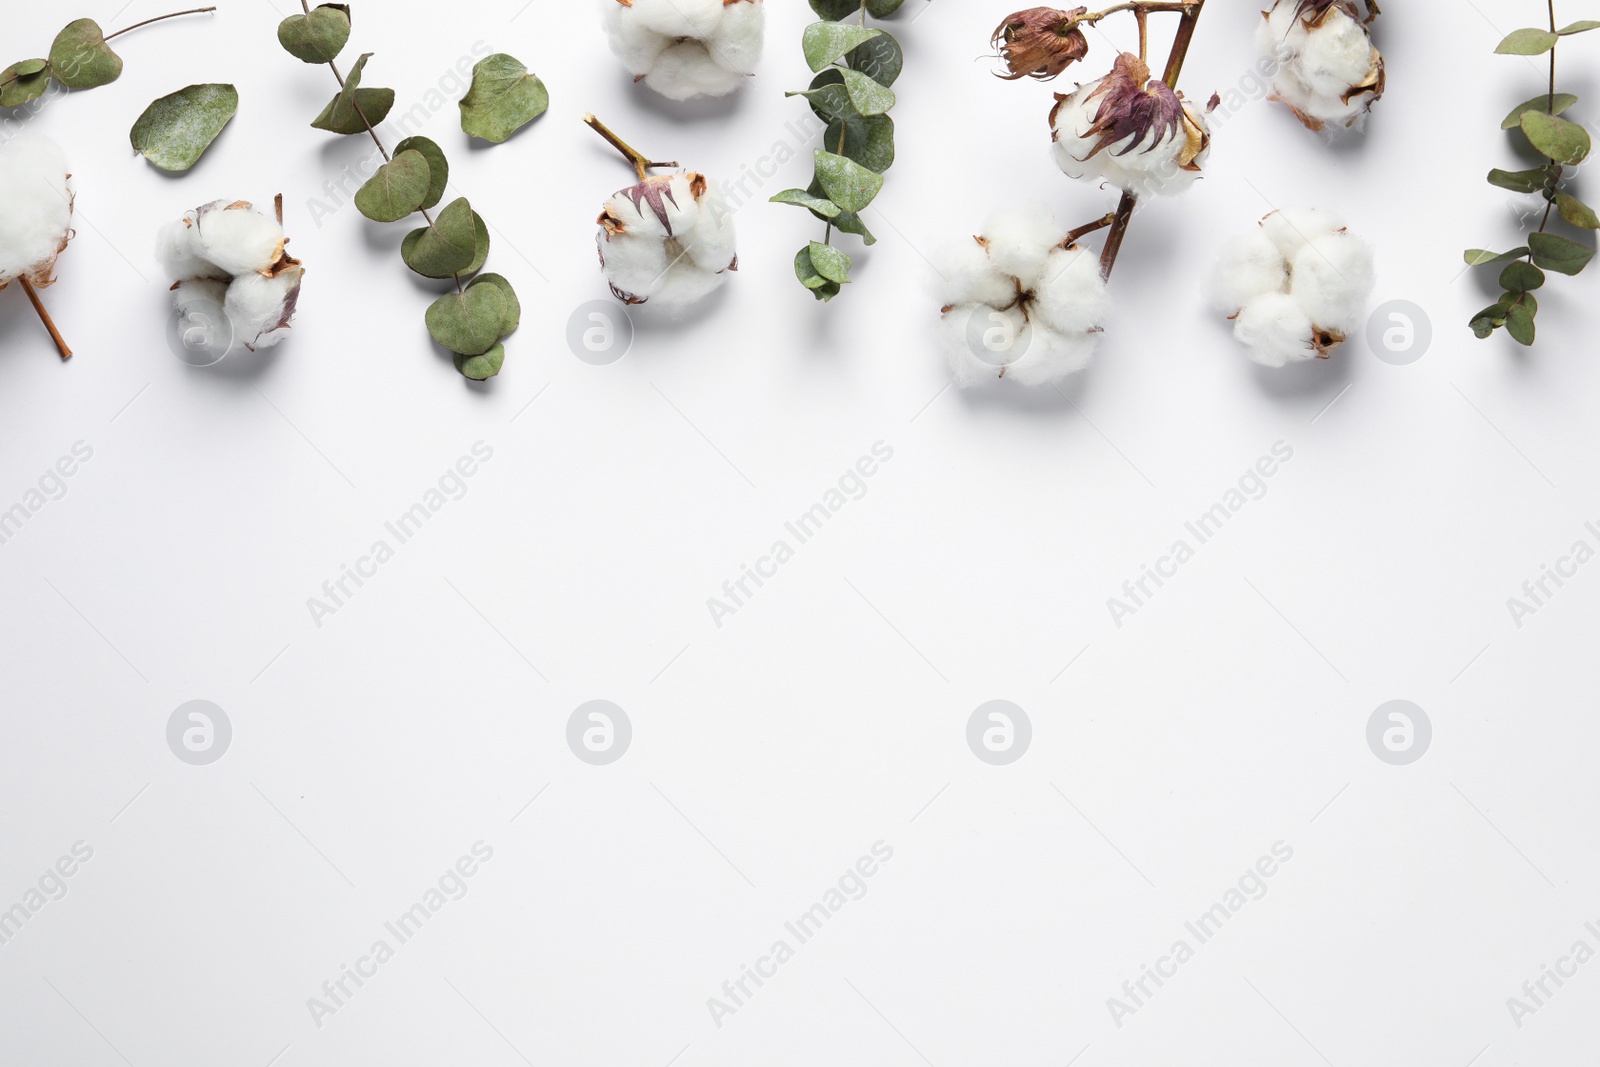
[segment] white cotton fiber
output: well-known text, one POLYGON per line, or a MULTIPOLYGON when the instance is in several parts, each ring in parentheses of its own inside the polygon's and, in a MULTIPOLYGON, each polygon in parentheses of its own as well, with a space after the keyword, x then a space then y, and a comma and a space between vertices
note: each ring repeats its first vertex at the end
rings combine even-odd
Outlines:
POLYGON ((156 253, 164 269, 177 280, 172 297, 184 329, 200 331, 197 349, 207 351, 219 361, 231 349, 211 350, 224 345, 256 351, 271 347, 283 340, 296 310, 304 272, 298 261, 288 255, 282 225, 274 218, 257 211, 247 202, 218 200, 194 210, 158 231, 156 253))
POLYGON ((1080 247, 1062 247, 1065 236, 1046 207, 1027 207, 1000 211, 990 221, 980 239, 962 238, 935 253, 933 262, 937 276, 933 284, 941 305, 941 337, 955 381, 963 388, 1000 378, 1033 387, 1055 383, 1088 366, 1111 308, 1096 254, 1080 247))
POLYGON ((0 146, 0 289, 20 276, 41 288, 51 283, 55 260, 71 238, 73 192, 66 160, 58 145, 43 136, 25 131, 0 146))
POLYGON ((1328 354, 1361 329, 1376 278, 1373 251, 1367 243, 1349 233, 1336 216, 1326 210, 1297 208, 1273 212, 1251 233, 1227 243, 1207 284, 1207 297, 1218 311, 1234 319, 1234 333, 1255 361, 1274 368, 1328 354))
POLYGON ((694 172, 651 177, 608 198, 600 219, 601 229, 597 237, 602 270, 618 298, 630 303, 647 303, 675 313, 683 311, 726 283, 730 271, 738 269, 733 210, 715 183, 694 172))
POLYGON ((631 73, 649 88, 673 100, 726 95, 740 86, 754 71, 763 50, 765 17, 764 0, 600 0, 604 5, 604 24, 613 51, 631 73))
POLYGON ((1200 176, 1210 154, 1210 129, 1204 113, 1150 75, 1149 68, 1129 53, 1121 55, 1110 75, 1079 86, 1077 90, 1060 98, 1051 115, 1054 159, 1065 174, 1076 179, 1107 183, 1135 195, 1174 195, 1187 189, 1200 176), (1132 132, 1096 151, 1102 136, 1093 130, 1104 109, 1109 117, 1129 110, 1128 101, 1146 98, 1153 93, 1172 120, 1141 126, 1126 115, 1120 125, 1132 124, 1132 132))
POLYGON ((1351 0, 1324 0, 1303 6, 1303 0, 1277 0, 1257 28, 1257 49, 1276 64, 1273 76, 1274 98, 1288 105, 1308 128, 1358 128, 1385 89, 1384 59, 1372 43, 1370 31, 1351 0))

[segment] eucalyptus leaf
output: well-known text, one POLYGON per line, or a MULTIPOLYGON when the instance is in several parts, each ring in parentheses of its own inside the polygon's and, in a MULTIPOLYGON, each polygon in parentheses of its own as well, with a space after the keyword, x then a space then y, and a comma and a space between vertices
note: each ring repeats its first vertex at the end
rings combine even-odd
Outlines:
POLYGON ((308 64, 330 63, 341 53, 351 35, 351 20, 349 6, 341 4, 322 4, 310 12, 290 16, 281 22, 277 31, 279 42, 288 53, 308 64))
POLYGON ((116 81, 123 69, 123 60, 110 48, 98 23, 91 19, 79 19, 68 24, 54 40, 48 58, 54 76, 64 86, 73 90, 94 88, 116 81))
POLYGON ((473 275, 480 271, 485 264, 490 253, 491 241, 487 225, 484 219, 474 211, 473 216, 474 240, 474 254, 470 263, 459 273, 463 275, 473 275))
POLYGON ((819 289, 828 281, 818 271, 811 258, 810 245, 797 253, 794 263, 795 272, 802 285, 809 289, 819 289))
POLYGON ((1580 20, 1555 31, 1560 36, 1567 36, 1590 31, 1600 27, 1600 21, 1594 20, 1580 20))
POLYGON ((884 182, 883 176, 846 157, 819 149, 815 151, 816 176, 828 198, 846 212, 859 212, 869 205, 882 189, 884 182))
POLYGON ((1529 244, 1534 262, 1539 267, 1567 275, 1578 275, 1595 255, 1594 250, 1557 235, 1545 233, 1534 233, 1529 236, 1529 244))
POLYGON ((1587 229, 1600 229, 1600 218, 1593 209, 1576 197, 1564 192, 1556 192, 1554 201, 1562 218, 1572 226, 1587 229))
POLYGON ((485 284, 479 279, 459 292, 451 292, 441 297, 430 306, 425 315, 426 326, 434 340, 446 348, 463 356, 476 356, 488 353, 505 335, 505 328, 519 314, 514 297, 498 284, 485 284))
POLYGON ((1589 154, 1591 147, 1590 135, 1583 127, 1563 118, 1536 111, 1529 111, 1522 114, 1521 128, 1536 150, 1559 163, 1570 165, 1581 163, 1589 154))
POLYGON ((895 106, 896 98, 893 91, 882 85, 864 73, 851 69, 841 71, 846 91, 855 110, 862 116, 875 116, 884 114, 895 106))
POLYGON ((821 18, 833 21, 837 21, 857 15, 860 9, 860 0, 810 0, 810 6, 821 18))
POLYGON ((431 225, 412 231, 402 242, 402 260, 415 272, 430 278, 450 278, 465 270, 475 260, 476 246, 475 215, 466 199, 462 198, 452 202, 436 217, 431 225))
POLYGON ((1522 346, 1531 346, 1535 343, 1536 331, 1534 313, 1527 307, 1521 304, 1514 304, 1509 307, 1506 314, 1505 325, 1508 333, 1522 346))
POLYGON ((804 31, 802 45, 807 62, 813 72, 819 72, 865 42, 882 34, 882 30, 835 22, 822 21, 809 24, 804 31))
POLYGON ((849 270, 853 261, 849 255, 830 245, 812 241, 808 249, 810 260, 817 273, 825 279, 842 285, 849 282, 849 270))
POLYGON ((421 209, 431 187, 430 164, 422 153, 412 149, 399 151, 368 180, 355 195, 354 203, 364 216, 375 221, 387 223, 399 221, 421 209))
POLYGON ((34 59, 16 63, 0 71, 0 107, 7 108, 19 107, 39 97, 47 90, 51 76, 48 61, 43 59, 34 59))
POLYGON ((875 172, 882 174, 892 166, 896 158, 894 121, 887 114, 836 120, 830 124, 822 142, 830 148, 875 172))
POLYGON ((366 132, 369 124, 375 127, 383 121, 393 106, 395 95, 392 89, 383 88, 363 89, 360 84, 365 65, 373 53, 364 53, 346 74, 343 87, 313 123, 312 127, 343 135, 351 135, 366 132))
POLYGON ((1523 292, 1510 292, 1502 293, 1500 303, 1508 307, 1520 303, 1526 306, 1535 316, 1538 312, 1538 301, 1531 292, 1521 291, 1523 292))
POLYGON ((519 329, 522 310, 520 301, 510 282, 500 274, 486 273, 473 280, 472 285, 494 285, 503 291, 508 303, 508 315, 502 329, 502 339, 519 329))
POLYGON ((503 143, 517 130, 545 112, 549 106, 549 94, 543 82, 514 57, 499 52, 485 58, 474 67, 471 85, 465 97, 459 102, 463 132, 493 143, 503 143))
POLYGON ((201 84, 193 85, 158 99, 150 104, 132 127, 130 138, 133 148, 160 169, 175 172, 187 171, 198 161, 237 112, 239 97, 232 84, 201 84))
POLYGON ((892 86, 903 71, 904 59, 902 48, 894 36, 885 32, 855 48, 844 56, 845 65, 851 69, 862 72, 885 87, 892 86))
POLYGON ((895 14, 903 4, 904 0, 867 0, 867 8, 870 15, 876 18, 884 18, 895 14))
POLYGON ((426 197, 420 207, 423 211, 430 209, 440 202, 448 184, 449 168, 448 160, 440 147, 428 137, 414 136, 405 139, 398 143, 394 151, 396 156, 408 151, 416 151, 425 158, 429 166, 430 184, 426 197))
POLYGON ((808 90, 786 92, 786 96, 805 96, 814 113, 825 122, 859 116, 845 87, 843 72, 840 68, 831 67, 816 75, 808 90))
POLYGON ((1484 309, 1474 316, 1470 323, 1474 332, 1480 339, 1488 337, 1495 329, 1504 325, 1510 306, 1508 302, 1501 302, 1484 309))
POLYGON ((1568 110, 1579 100, 1574 94, 1555 94, 1553 98, 1547 93, 1526 101, 1511 111, 1501 124, 1501 129, 1510 130, 1520 127, 1522 115, 1528 111, 1536 111, 1559 115, 1568 110))
POLYGON ((1464 254, 1464 259, 1468 266, 1478 266, 1490 264, 1501 261, 1520 258, 1529 254, 1529 249, 1525 246, 1501 253, 1496 253, 1488 250, 1478 249, 1467 250, 1464 254))
POLYGON ((789 189, 772 196, 769 202, 801 206, 830 219, 838 216, 841 210, 837 205, 826 199, 811 196, 805 189, 789 189))
POLYGON ((459 353, 453 353, 456 369, 466 378, 477 381, 484 381, 499 374, 505 360, 505 350, 503 344, 496 343, 487 353, 475 356, 465 356, 459 353))
POLYGON ((1508 291, 1519 293, 1540 288, 1546 281, 1545 275, 1539 268, 1519 259, 1511 263, 1503 270, 1499 278, 1499 284, 1508 291))
POLYGON ((1544 186, 1547 176, 1543 167, 1513 172, 1496 168, 1491 170, 1487 177, 1488 184, 1521 193, 1534 193, 1544 186))
POLYGON ((1553 48, 1559 39, 1557 34, 1546 30, 1535 28, 1522 28, 1514 31, 1503 39, 1495 50, 1497 54, 1509 54, 1529 56, 1543 54, 1553 48))

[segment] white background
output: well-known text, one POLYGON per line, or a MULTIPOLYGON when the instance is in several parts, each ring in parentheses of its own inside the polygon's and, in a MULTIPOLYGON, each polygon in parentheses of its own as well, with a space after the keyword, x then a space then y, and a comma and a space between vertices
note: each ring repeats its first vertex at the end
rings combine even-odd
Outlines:
MULTIPOLYGON (((1594 658, 1600 567, 1586 568, 1519 629, 1505 603, 1600 519, 1591 276, 1550 284, 1535 352, 1472 338, 1464 322, 1495 293, 1460 267, 1462 247, 1510 245, 1515 205, 1481 176, 1516 159, 1498 119, 1543 84, 1539 63, 1491 54, 1502 32, 1543 20, 1541 3, 1398 3, 1377 25, 1390 85, 1365 137, 1332 147, 1259 98, 1221 126, 1206 181, 1137 217, 1112 286, 1117 310, 1096 364, 1062 392, 947 391, 924 255, 1011 201, 1047 199, 1069 226, 1105 212, 1113 194, 1065 180, 1047 155, 1051 86, 996 81, 982 53, 1007 4, 907 0, 897 164, 869 221, 881 238, 839 300, 820 306, 793 281, 790 259, 821 225, 764 197, 809 178, 809 146, 739 214, 741 273, 681 323, 642 312, 632 353, 598 368, 568 350, 568 316, 607 291, 594 262, 593 217, 629 170, 578 118, 591 109, 644 150, 728 179, 767 156, 805 113, 800 0, 771 0, 767 56, 753 84, 728 102, 675 106, 634 87, 604 45, 596 0, 360 4, 345 64, 372 50, 366 84, 394 86, 403 112, 443 84, 451 102, 424 127, 451 155, 453 184, 496 228, 491 267, 514 280, 527 311, 498 380, 465 383, 421 325, 432 292, 399 263, 400 236, 347 207, 313 225, 307 202, 371 147, 308 128, 335 83, 275 44, 286 0, 222 0, 222 11, 120 37, 127 72, 113 86, 51 100, 31 124, 67 149, 78 187, 78 235, 45 297, 78 356, 62 366, 19 291, 0 294, 0 508, 10 507, 80 440, 94 456, 1 550, 0 909, 13 905, 80 839, 95 855, 0 953, 0 1062, 21 1065, 643 1064, 1100 1064, 1445 1065, 1577 1062, 1597 1046, 1600 963, 1589 964, 1519 1030, 1505 1004, 1600 919, 1594 658), (1384 364, 1357 338, 1328 362, 1272 374, 1251 367, 1197 290, 1219 243, 1278 205, 1336 206, 1379 250, 1378 304, 1407 299, 1432 318, 1433 347, 1411 366, 1384 364), (158 225, 216 197, 269 203, 279 190, 307 279, 293 338, 268 354, 197 371, 167 351, 167 283, 150 252, 158 225), (450 71, 479 42, 525 60, 551 87, 551 112, 504 146, 467 146, 450 71), (125 132, 151 98, 205 80, 237 83, 240 114, 191 174, 171 178, 129 152, 125 132), (880 440, 895 451, 867 488, 720 629, 705 605, 880 440), (1281 440, 1294 459, 1135 616, 1116 626, 1105 604, 1281 440), (454 900, 320 1028, 306 1005, 479 839, 495 853, 454 900), (317 627, 306 603, 481 440, 494 459, 344 607, 317 627), (736 1014, 715 1026, 706 1005, 880 839, 895 858, 736 1014), (1295 853, 1250 904, 1120 1028, 1106 1005, 1279 840, 1295 853), (633 748, 608 768, 580 763, 564 741, 571 711, 596 697, 618 702, 633 720, 633 748), (964 741, 972 709, 1000 697, 1027 709, 1033 747, 1008 768, 980 763, 964 741), (189 767, 166 747, 167 717, 193 698, 224 707, 235 735, 220 763, 189 767), (1425 708, 1435 740, 1420 763, 1389 767, 1367 749, 1367 718, 1393 698, 1425 708)), ((1253 61, 1254 5, 1218 0, 1204 17, 1181 85, 1192 99, 1240 85, 1253 61)), ((4 62, 43 52, 66 19, 91 14, 111 30, 171 8, 137 2, 10 5, 4 62)), ((1593 95, 1593 43, 1564 43, 1563 89, 1593 95)), ((1098 35, 1084 78, 1109 66, 1112 46, 1098 35)))

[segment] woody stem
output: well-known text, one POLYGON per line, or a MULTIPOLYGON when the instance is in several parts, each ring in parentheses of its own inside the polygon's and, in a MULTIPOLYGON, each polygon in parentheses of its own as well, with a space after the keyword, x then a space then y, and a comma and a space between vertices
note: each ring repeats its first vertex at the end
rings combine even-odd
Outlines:
POLYGON ((1104 216, 1069 231, 1059 246, 1065 248, 1070 247, 1081 238, 1089 234, 1112 225, 1116 219, 1116 212, 1111 212, 1104 216))
POLYGON ((49 314, 42 303, 34 287, 26 277, 19 277, 18 281, 47 330, 61 355, 62 360, 70 359, 73 353, 62 337, 49 314))
POLYGON ((591 113, 584 116, 583 121, 615 148, 632 164, 641 182, 647 178, 649 169, 656 168, 678 167, 678 162, 654 162, 624 141, 591 113))
POLYGON ((158 22, 187 15, 214 12, 216 7, 210 6, 177 12, 148 19, 132 25, 108 35, 102 39, 108 41, 139 28, 158 22))
MULTIPOLYGON (((1175 92, 1176 84, 1191 45, 1198 20, 1202 12, 1205 0, 1193 0, 1188 3, 1177 5, 1161 5, 1167 9, 1180 9, 1182 15, 1162 81, 1175 92)), ((1137 204, 1137 196, 1125 191, 1121 197, 1101 255, 1101 272, 1103 277, 1109 280, 1137 204)))

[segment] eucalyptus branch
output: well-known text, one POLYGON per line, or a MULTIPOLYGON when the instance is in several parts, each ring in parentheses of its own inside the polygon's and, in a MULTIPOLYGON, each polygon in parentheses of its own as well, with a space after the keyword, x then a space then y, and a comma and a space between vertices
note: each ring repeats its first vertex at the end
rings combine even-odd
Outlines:
POLYGON ((155 17, 134 24, 117 31, 104 37, 107 42, 139 28, 170 19, 194 14, 211 13, 218 9, 214 6, 208 6, 155 17))
POLYGON ((168 14, 144 20, 107 35, 93 19, 78 19, 65 26, 53 41, 47 58, 22 60, 0 70, 0 107, 13 108, 29 103, 46 93, 52 78, 67 90, 95 89, 118 79, 123 71, 123 60, 108 44, 112 40, 142 27, 183 16, 214 12, 216 6, 207 6, 168 14))

